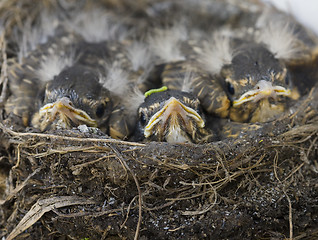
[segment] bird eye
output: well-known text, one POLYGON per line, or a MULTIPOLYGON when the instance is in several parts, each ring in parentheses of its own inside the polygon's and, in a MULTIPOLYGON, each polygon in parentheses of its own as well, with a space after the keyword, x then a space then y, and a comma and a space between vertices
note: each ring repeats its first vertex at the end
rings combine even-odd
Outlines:
POLYGON ((232 84, 233 83, 227 82, 227 89, 228 91, 232 96, 235 92, 234 87, 232 84))
POLYGON ((285 78, 285 84, 288 85, 289 85, 290 81, 290 77, 288 73, 285 78))
POLYGON ((143 127, 146 123, 147 121, 145 114, 144 113, 144 112, 140 112, 139 115, 140 122, 143 127))
POLYGON ((105 105, 104 104, 100 104, 97 108, 95 113, 98 118, 100 118, 104 115, 105 111, 105 105))

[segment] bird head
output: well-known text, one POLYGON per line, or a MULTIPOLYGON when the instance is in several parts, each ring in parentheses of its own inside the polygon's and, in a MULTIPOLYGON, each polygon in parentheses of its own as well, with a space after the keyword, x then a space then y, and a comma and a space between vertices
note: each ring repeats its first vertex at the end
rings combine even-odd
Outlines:
POLYGON ((39 127, 42 131, 51 128, 57 128, 55 127, 68 128, 84 124, 91 127, 98 127, 103 130, 106 129, 108 119, 112 109, 112 105, 109 96, 109 91, 101 86, 98 79, 98 75, 95 71, 83 66, 74 65, 65 69, 52 80, 48 82, 42 96, 43 101, 39 110, 33 117, 32 122, 32 126, 39 127))
POLYGON ((149 140, 170 142, 174 143, 195 142, 199 142, 205 125, 205 121, 200 108, 200 103, 198 99, 190 93, 174 90, 165 90, 167 91, 154 92, 146 97, 144 103, 141 104, 138 110, 139 121, 138 126, 144 138, 149 140))
POLYGON ((297 99, 299 96, 298 91, 293 87, 290 75, 283 61, 276 58, 274 54, 269 51, 264 45, 256 43, 245 43, 238 48, 230 64, 224 65, 221 71, 221 76, 224 88, 232 105, 230 112, 230 118, 235 121, 244 122, 266 122, 285 110, 288 99, 297 99))

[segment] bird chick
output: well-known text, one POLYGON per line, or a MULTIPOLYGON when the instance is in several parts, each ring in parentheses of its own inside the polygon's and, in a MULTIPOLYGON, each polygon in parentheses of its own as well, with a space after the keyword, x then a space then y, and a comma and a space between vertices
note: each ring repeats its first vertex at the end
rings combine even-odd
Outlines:
POLYGON ((271 120, 279 114, 285 111, 288 105, 289 99, 299 99, 298 91, 293 86, 290 74, 284 62, 276 58, 274 54, 269 51, 264 45, 255 43, 243 43, 237 50, 238 53, 234 56, 230 64, 223 66, 220 75, 223 81, 223 85, 228 97, 231 102, 231 107, 229 112, 229 116, 233 121, 244 122, 265 122, 271 120))
MULTIPOLYGON (((272 25, 266 26, 261 34, 255 33, 245 38, 238 38, 234 36, 223 36, 219 33, 215 33, 213 41, 205 45, 204 51, 201 55, 204 69, 209 72, 215 80, 210 83, 222 86, 230 103, 227 112, 229 118, 234 121, 243 122, 264 122, 272 120, 278 115, 286 110, 292 100, 297 100, 300 96, 297 89, 293 83, 293 77, 288 67, 288 61, 297 56, 296 38, 291 32, 288 26, 277 24, 274 31, 272 25), (286 42, 286 35, 294 39, 286 42), (282 41, 285 41, 284 47, 277 47, 282 45, 282 41)), ((210 96, 209 93, 203 95, 205 86, 201 81, 197 86, 196 92, 198 92, 199 98, 216 98, 216 96, 210 96)), ((207 106, 206 110, 211 113, 207 106)))
POLYGON ((107 121, 112 109, 112 104, 110 100, 110 94, 108 90, 102 87, 99 81, 99 75, 93 70, 88 67, 80 65, 74 65, 65 69, 52 80, 47 83, 44 91, 39 95, 39 99, 43 99, 39 111, 34 114, 31 122, 32 126, 40 129, 43 131, 49 128, 54 128, 58 127, 63 128, 69 128, 83 124, 93 127, 97 127, 103 130, 107 130, 107 121))
POLYGON ((201 109, 200 102, 196 97, 189 93, 176 90, 166 90, 152 93, 148 96, 146 96, 144 101, 140 106, 138 110, 138 117, 137 134, 139 134, 140 138, 152 141, 164 141, 172 143, 181 143, 190 142, 197 143, 205 141, 210 136, 205 128, 205 119, 201 109))

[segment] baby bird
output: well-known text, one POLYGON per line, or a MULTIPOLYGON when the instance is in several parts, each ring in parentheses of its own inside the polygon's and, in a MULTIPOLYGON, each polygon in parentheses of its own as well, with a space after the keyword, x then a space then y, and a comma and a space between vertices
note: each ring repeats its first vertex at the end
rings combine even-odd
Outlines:
POLYGON ((144 139, 151 141, 164 141, 172 143, 181 143, 190 142, 197 143, 206 141, 209 137, 213 136, 205 129, 205 118, 203 113, 202 113, 199 99, 190 93, 177 90, 167 90, 164 88, 158 91, 150 92, 152 91, 147 92, 144 102, 140 106, 138 110, 138 122, 136 130, 136 134, 141 140, 144 139))
MULTIPOLYGON (((214 80, 209 82, 200 78, 194 87, 194 92, 198 94, 199 99, 209 99, 212 104, 216 96, 203 90, 208 86, 212 87, 217 85, 222 87, 230 103, 227 111, 227 115, 231 120, 239 122, 266 122, 274 119, 280 114, 288 109, 293 100, 297 100, 300 96, 299 92, 296 86, 298 80, 291 68, 291 64, 298 64, 307 53, 307 49, 302 49, 304 45, 301 40, 295 34, 293 29, 289 24, 277 22, 275 23, 267 22, 264 26, 259 29, 255 29, 252 34, 241 37, 237 36, 237 34, 225 35, 219 32, 215 33, 212 41, 206 42, 200 55, 203 68, 209 73, 214 80)), ((204 109, 213 114, 214 112, 209 110, 210 105, 206 105, 204 109)))
POLYGON ((33 115, 31 123, 34 127, 41 129, 43 131, 49 128, 57 128, 55 127, 68 128, 84 124, 91 127, 97 127, 106 132, 109 117, 112 110, 112 104, 110 98, 110 92, 106 89, 102 87, 99 81, 99 76, 94 70, 82 65, 74 65, 65 69, 52 80, 47 83, 44 91, 37 97, 44 100, 40 104, 40 109, 33 115))

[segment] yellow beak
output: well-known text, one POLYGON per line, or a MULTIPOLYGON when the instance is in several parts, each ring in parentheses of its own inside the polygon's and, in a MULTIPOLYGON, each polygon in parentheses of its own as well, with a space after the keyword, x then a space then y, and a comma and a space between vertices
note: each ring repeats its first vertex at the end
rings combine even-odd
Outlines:
POLYGON ((271 97, 275 99, 276 97, 280 95, 289 97, 291 94, 291 90, 285 88, 280 86, 273 86, 271 82, 265 80, 261 80, 255 87, 254 89, 247 92, 242 95, 238 100, 234 100, 233 102, 233 106, 235 107, 239 106, 244 103, 247 102, 251 101, 256 102, 262 99, 271 97))
POLYGON ((74 124, 78 125, 85 124, 91 127, 97 127, 97 122, 93 119, 84 111, 80 109, 75 108, 72 103, 70 99, 66 97, 62 97, 55 102, 53 103, 49 103, 42 107, 39 111, 40 117, 44 117, 44 124, 48 124, 52 122, 59 116, 60 120, 66 129, 69 125, 69 121, 71 120, 74 124))
POLYGON ((187 129, 189 120, 193 121, 197 124, 199 128, 203 128, 205 125, 205 123, 201 116, 194 110, 191 108, 186 106, 179 101, 175 97, 171 97, 165 104, 162 109, 152 116, 144 130, 144 135, 147 139, 153 132, 153 128, 158 124, 162 124, 162 127, 166 126, 169 120, 169 127, 172 129, 180 128, 180 120, 184 124, 187 129))

